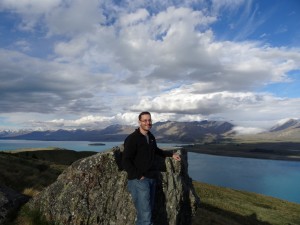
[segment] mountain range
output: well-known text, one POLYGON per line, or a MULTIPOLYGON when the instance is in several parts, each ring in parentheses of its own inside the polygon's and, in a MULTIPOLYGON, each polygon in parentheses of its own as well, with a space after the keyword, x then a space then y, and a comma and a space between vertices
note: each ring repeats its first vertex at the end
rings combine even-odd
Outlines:
MULTIPOLYGON (((162 122, 158 122, 153 125, 151 132, 155 135, 158 142, 177 142, 188 143, 221 141, 225 139, 241 138, 239 139, 276 140, 280 139, 285 140, 300 140, 300 120, 291 119, 282 123, 274 125, 269 131, 253 135, 240 135, 233 131, 234 125, 231 123, 224 121, 208 121, 208 120, 189 122, 178 122, 172 121, 162 122)), ((138 127, 127 125, 123 125, 116 124, 107 127, 103 129, 95 130, 80 129, 72 130, 64 130, 62 129, 58 130, 36 131, 31 130, 9 131, 0 131, 0 139, 13 139, 34 140, 57 141, 123 141, 127 135, 134 131, 138 127)))
POLYGON ((248 135, 236 135, 235 138, 243 140, 253 141, 274 142, 282 141, 289 142, 300 142, 300 120, 298 119, 291 119, 283 121, 277 124, 272 127, 267 131, 256 134, 248 135))

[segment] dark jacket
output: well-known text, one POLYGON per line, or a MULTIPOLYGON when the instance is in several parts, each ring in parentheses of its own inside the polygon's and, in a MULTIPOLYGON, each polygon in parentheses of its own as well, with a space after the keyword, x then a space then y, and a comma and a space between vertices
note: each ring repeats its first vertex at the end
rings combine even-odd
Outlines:
POLYGON ((128 174, 128 179, 139 179, 143 176, 153 178, 153 172, 156 170, 155 165, 155 155, 158 155, 162 157, 171 157, 173 153, 169 152, 165 152, 157 147, 157 144, 155 138, 150 131, 149 133, 148 131, 149 145, 145 136, 141 133, 139 129, 137 129, 124 140, 124 150, 122 160, 123 167, 128 174))

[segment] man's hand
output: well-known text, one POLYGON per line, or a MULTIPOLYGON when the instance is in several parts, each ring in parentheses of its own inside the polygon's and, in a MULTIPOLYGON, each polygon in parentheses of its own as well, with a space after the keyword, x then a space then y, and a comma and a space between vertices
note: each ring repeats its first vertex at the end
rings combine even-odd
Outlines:
POLYGON ((172 158, 176 160, 176 161, 180 161, 181 159, 180 155, 176 153, 175 152, 172 156, 172 158))

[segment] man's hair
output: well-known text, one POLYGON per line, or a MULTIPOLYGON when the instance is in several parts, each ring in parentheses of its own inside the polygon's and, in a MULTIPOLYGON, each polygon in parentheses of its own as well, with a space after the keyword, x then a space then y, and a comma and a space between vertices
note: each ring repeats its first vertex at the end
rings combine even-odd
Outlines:
POLYGON ((141 112, 138 117, 139 120, 141 120, 141 117, 144 115, 150 115, 151 116, 150 112, 146 111, 142 112, 141 112))

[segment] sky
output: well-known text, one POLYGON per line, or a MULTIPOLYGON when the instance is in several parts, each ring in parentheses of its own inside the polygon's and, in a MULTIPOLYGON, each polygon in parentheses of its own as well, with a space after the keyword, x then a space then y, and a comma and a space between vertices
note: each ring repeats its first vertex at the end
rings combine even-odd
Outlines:
POLYGON ((47 130, 84 128, 89 129, 102 129, 113 124, 137 125, 137 117, 140 111, 151 111, 153 122, 164 121, 192 121, 211 120, 232 122, 239 133, 254 133, 266 130, 278 123, 291 118, 299 119, 300 105, 300 0, 160 0, 31 0, 0 0, 0 130, 10 129, 14 130, 21 129, 47 130))

